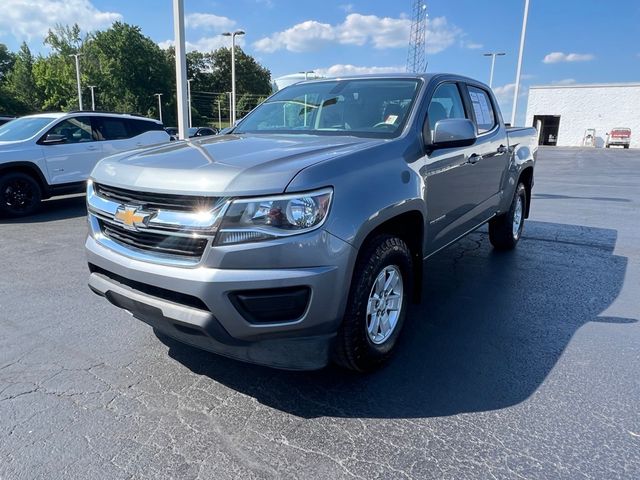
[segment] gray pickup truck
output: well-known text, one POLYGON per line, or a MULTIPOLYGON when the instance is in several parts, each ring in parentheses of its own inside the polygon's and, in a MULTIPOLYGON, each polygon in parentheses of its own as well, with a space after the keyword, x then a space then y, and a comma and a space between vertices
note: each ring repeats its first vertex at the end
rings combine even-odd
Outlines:
POLYGON ((419 301, 424 260, 488 221, 490 242, 503 251, 516 247, 529 212, 537 146, 535 129, 506 129, 494 97, 488 86, 471 79, 448 74, 402 75, 364 76, 303 82, 281 90, 251 112, 229 134, 186 141, 120 154, 104 159, 95 167, 88 185, 89 234, 86 243, 92 290, 164 334, 193 346, 245 361, 287 369, 318 369, 332 361, 358 372, 378 368, 390 357, 399 338, 410 301, 419 301))

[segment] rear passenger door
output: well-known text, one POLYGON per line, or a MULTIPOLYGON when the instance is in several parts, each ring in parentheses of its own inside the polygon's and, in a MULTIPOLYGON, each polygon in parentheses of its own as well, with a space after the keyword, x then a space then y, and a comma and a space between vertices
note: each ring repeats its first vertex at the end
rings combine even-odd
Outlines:
POLYGON ((508 166, 509 156, 507 147, 506 132, 491 94, 484 86, 466 83, 465 95, 472 118, 477 128, 478 137, 474 147, 474 152, 476 161, 473 165, 476 210, 478 223, 486 219, 494 213, 498 206, 502 180, 508 166))
POLYGON ((102 144, 105 157, 110 155, 137 148, 136 142, 133 138, 127 124, 127 118, 101 116, 96 118, 96 129, 102 144))

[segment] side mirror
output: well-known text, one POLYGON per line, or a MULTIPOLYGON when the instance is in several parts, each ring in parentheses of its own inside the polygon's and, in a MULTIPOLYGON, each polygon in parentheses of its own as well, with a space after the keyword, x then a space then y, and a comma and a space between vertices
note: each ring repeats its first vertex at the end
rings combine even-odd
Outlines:
POLYGON ((65 135, 57 134, 48 134, 42 142, 42 144, 48 145, 59 144, 65 143, 67 141, 67 137, 65 135))
POLYGON ((432 134, 431 145, 432 148, 448 148, 469 146, 476 142, 477 136, 475 124, 468 119, 443 119, 436 122, 434 130, 432 134))

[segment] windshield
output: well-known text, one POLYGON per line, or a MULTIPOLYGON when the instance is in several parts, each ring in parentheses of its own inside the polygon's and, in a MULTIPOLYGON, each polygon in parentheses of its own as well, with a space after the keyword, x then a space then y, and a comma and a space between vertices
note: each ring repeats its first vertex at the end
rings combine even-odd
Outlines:
POLYGON ((418 90, 419 79, 358 79, 315 82, 298 84, 284 89, 271 97, 245 117, 233 133, 286 133, 355 135, 381 137, 393 137, 399 135, 411 110, 418 90))
POLYGON ((0 141, 16 141, 28 139, 33 136, 46 126, 52 122, 53 118, 49 117, 23 117, 11 121, 1 126, 0 127, 0 141))

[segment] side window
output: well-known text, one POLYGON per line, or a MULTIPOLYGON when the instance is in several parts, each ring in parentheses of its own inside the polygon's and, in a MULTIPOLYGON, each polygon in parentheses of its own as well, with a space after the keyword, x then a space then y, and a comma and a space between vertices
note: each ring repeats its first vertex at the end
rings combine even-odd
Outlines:
POLYGON ((476 87, 468 86, 469 95, 473 109, 479 135, 480 134, 487 132, 494 128, 496 124, 496 116, 488 93, 485 91, 476 87))
POLYGON ((66 138, 66 144, 75 143, 89 142, 94 141, 90 119, 87 117, 77 117, 64 120, 52 128, 47 134, 62 135, 66 138))
POLYGON ((430 131, 433 132, 437 121, 445 119, 458 118, 462 119, 466 118, 463 102, 458 88, 455 83, 446 83, 437 87, 430 102, 428 110, 428 119, 430 131))
POLYGON ((125 120, 123 119, 108 117, 99 117, 97 120, 97 130, 101 139, 104 140, 117 140, 130 138, 126 125, 125 120))

